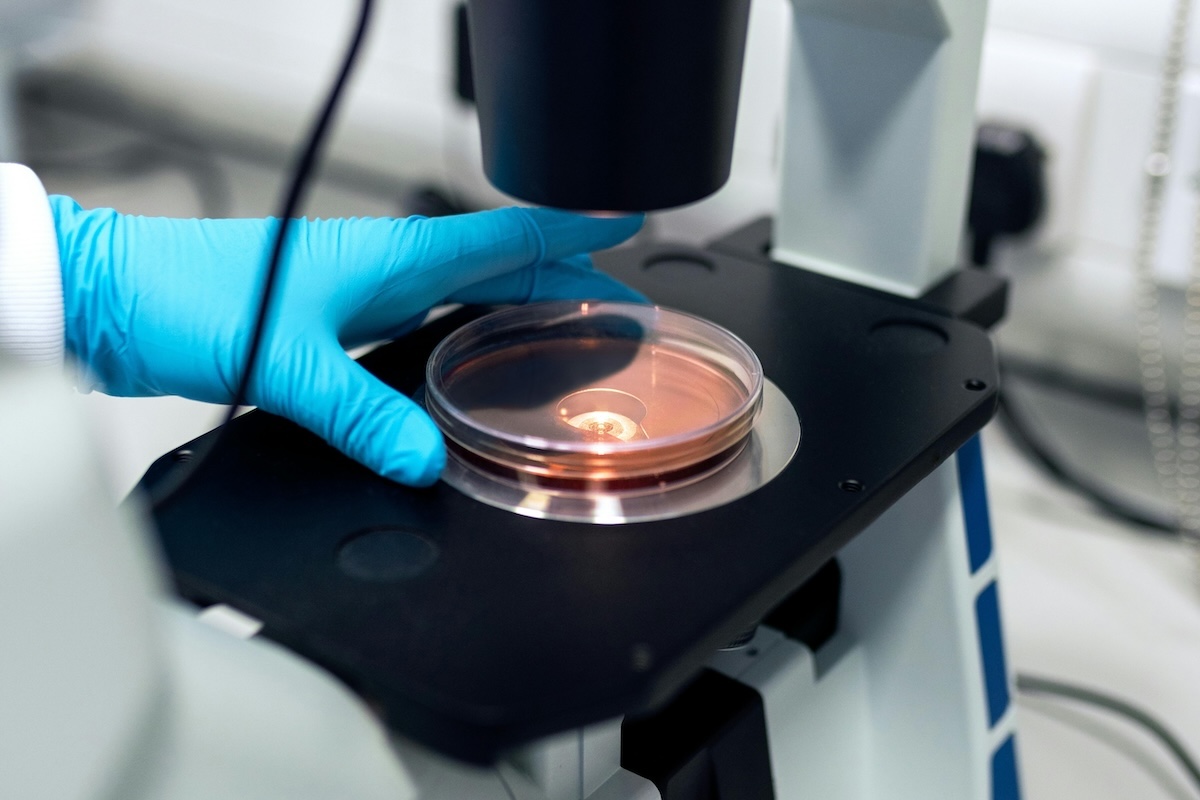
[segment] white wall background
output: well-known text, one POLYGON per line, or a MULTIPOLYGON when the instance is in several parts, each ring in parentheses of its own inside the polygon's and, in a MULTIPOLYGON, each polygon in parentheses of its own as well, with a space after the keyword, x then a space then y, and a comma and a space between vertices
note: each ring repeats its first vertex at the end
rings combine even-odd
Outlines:
MULTIPOLYGON (((1052 208, 1040 241, 1058 251, 1082 248, 1089 258, 1122 259, 1134 240, 1140 192, 1140 168, 1148 147, 1160 56, 1166 40, 1171 0, 992 0, 979 99, 980 116, 1025 124, 1040 136, 1050 150, 1052 208)), ((140 95, 180 108, 200 126, 234 130, 284 144, 293 142, 331 74, 358 4, 349 1, 296 3, 285 0, 93 0, 83 6, 69 34, 61 36, 56 58, 72 68, 120 83, 140 95)), ((439 180, 474 154, 474 128, 451 98, 452 0, 382 0, 365 59, 356 79, 334 150, 335 157, 387 174, 439 180)), ((738 143, 737 177, 746 200, 756 207, 769 207, 788 9, 786 0, 755 0, 738 143)), ((1200 17, 1195 19, 1161 267, 1163 274, 1181 281, 1189 258, 1193 179, 1200 167, 1200 17)))
MULTIPOLYGON (((81 9, 80 16, 60 45, 60 63, 93 77, 120 83, 132 93, 181 110, 202 127, 233 130, 286 145, 295 142, 331 79, 350 31, 358 3, 213 0, 201 3, 178 0, 92 0, 81 9)), ((446 122, 450 66, 446 57, 451 39, 449 1, 398 2, 379 1, 371 35, 350 93, 335 149, 336 157, 378 170, 439 178, 437 157, 446 122)))
MULTIPOLYGON (((978 104, 980 118, 1013 122, 1030 128, 1048 148, 1049 216, 1033 237, 998 248, 999 265, 1014 277, 1014 304, 1001 340, 1011 352, 1124 382, 1136 381, 1132 262, 1142 191, 1142 166, 1148 152, 1159 72, 1173 0, 991 0, 978 104)), ((128 94, 176 113, 202 136, 247 138, 283 159, 292 151, 332 73, 357 7, 356 2, 288 2, 284 0, 83 0, 73 21, 36 55, 56 68, 122 87, 128 94)), ((392 181, 431 181, 483 205, 504 202, 482 179, 474 118, 452 98, 452 0, 380 0, 373 32, 332 143, 330 161, 364 175, 392 181)), ((754 0, 732 181, 718 196, 689 208, 654 216, 654 234, 701 241, 773 209, 784 54, 791 19, 788 0, 754 0)), ((1194 20, 1157 271, 1169 286, 1182 287, 1190 268, 1197 181, 1200 176, 1200 18, 1194 20)), ((1181 291, 1167 297, 1168 312, 1182 306, 1181 291)), ((1169 325, 1170 340, 1182 326, 1169 325)))

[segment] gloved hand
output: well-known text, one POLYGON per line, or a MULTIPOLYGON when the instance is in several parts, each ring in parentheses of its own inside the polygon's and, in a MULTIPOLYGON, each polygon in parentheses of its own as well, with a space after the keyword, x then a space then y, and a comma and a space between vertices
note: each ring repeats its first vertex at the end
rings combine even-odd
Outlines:
MULTIPOLYGON (((346 355, 343 348, 399 335, 418 326, 428 309, 442 303, 512 303, 569 298, 639 300, 640 295, 593 269, 586 253, 620 243, 641 228, 642 217, 599 219, 546 209, 513 208, 444 218, 302 220, 291 225, 271 317, 248 393, 248 402, 301 424, 353 458, 391 479, 416 486, 435 482, 446 460, 440 432, 414 403, 373 377, 346 355)), ((70 198, 52 196, 63 271, 67 348, 109 394, 128 396, 173 394, 214 403, 231 403, 248 352, 268 251, 278 220, 190 220, 126 216, 109 209, 85 211, 70 198)))

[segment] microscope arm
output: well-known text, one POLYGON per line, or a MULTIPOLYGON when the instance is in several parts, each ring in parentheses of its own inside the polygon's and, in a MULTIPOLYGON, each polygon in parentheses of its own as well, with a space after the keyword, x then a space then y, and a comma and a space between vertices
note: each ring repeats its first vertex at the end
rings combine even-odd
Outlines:
MULTIPOLYGON (((974 103, 987 0, 795 0, 782 139, 781 190, 773 253, 775 260, 912 298, 924 294, 958 265, 974 137, 974 103)), ((653 210, 697 201, 721 188, 729 174, 750 0, 623 0, 601 3, 564 3, 559 0, 470 0, 471 35, 485 168, 499 189, 539 204, 584 209, 653 210)))
POLYGON ((772 255, 775 260, 911 298, 921 296, 958 267, 974 147, 976 91, 987 0, 792 0, 794 11, 784 116, 780 198, 772 255))

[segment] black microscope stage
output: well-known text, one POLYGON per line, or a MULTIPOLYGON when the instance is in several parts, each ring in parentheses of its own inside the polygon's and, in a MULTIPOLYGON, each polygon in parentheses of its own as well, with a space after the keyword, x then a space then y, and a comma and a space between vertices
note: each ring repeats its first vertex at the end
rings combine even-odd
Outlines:
MULTIPOLYGON (((781 388, 799 413, 804 434, 797 455, 778 478, 749 496, 713 510, 670 520, 620 525, 594 525, 533 519, 478 503, 443 483, 424 490, 408 489, 376 476, 282 418, 257 411, 235 420, 230 435, 159 513, 155 521, 179 593, 201 604, 226 603, 263 621, 263 634, 332 671, 379 709, 394 730, 459 758, 485 763, 503 749, 545 734, 661 706, 697 675, 711 654, 768 613, 876 517, 947 458, 990 419, 996 402, 997 374, 992 346, 984 329, 1003 313, 1003 283, 975 273, 961 273, 919 301, 909 301, 771 262, 763 255, 769 228, 761 222, 704 249, 657 246, 623 248, 597 258, 601 268, 643 291, 656 303, 700 315, 736 333, 757 352, 767 377, 781 388)), ((427 355, 442 337, 483 310, 466 308, 367 355, 361 363, 406 394, 421 387, 427 355)), ((212 433, 158 459, 142 482, 151 486, 180 468, 182 451, 203 451, 212 433)))

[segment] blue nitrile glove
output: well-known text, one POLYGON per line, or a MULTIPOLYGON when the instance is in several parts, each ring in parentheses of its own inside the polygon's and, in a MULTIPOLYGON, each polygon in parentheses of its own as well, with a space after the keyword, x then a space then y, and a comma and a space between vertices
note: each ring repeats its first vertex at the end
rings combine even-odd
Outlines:
MULTIPOLYGON (((641 228, 641 216, 601 219, 546 209, 513 208, 444 218, 302 220, 291 225, 273 312, 248 392, 248 402, 302 424, 353 458, 390 478, 412 485, 433 484, 445 463, 445 449, 437 428, 415 404, 370 375, 347 356, 343 348, 399 335, 417 326, 428 309, 442 303, 512 303, 571 298, 638 300, 640 295, 593 269, 586 253, 620 243, 641 228)), ((109 209, 85 211, 70 198, 52 196, 63 271, 67 348, 107 393, 124 396, 175 395, 221 404, 231 402, 246 358, 268 252, 278 220, 191 220, 126 216, 109 209)))

